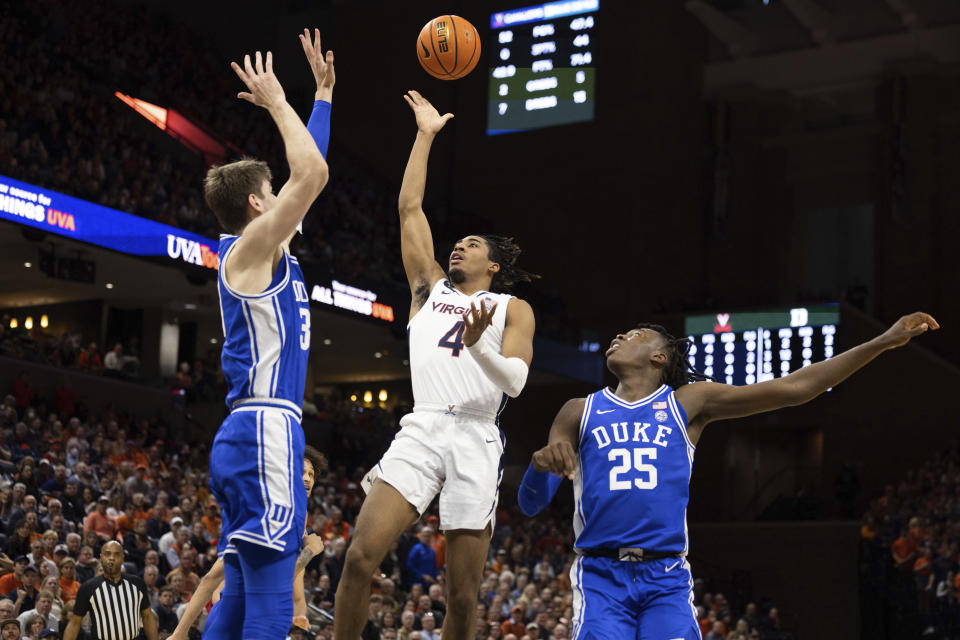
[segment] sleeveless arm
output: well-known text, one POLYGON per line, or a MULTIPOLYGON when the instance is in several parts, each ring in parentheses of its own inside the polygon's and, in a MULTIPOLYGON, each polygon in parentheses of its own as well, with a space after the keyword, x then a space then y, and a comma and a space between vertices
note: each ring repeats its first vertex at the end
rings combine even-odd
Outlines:
POLYGON ((221 557, 201 579, 198 585, 178 623, 176 628, 169 638, 172 640, 187 640, 190 628, 223 580, 224 574, 224 565, 221 557))
POLYGON ((573 479, 576 472, 577 462, 576 451, 579 446, 579 428, 583 415, 586 402, 586 398, 575 398, 567 401, 560 410, 555 418, 551 427, 547 446, 535 452, 532 457, 532 467, 539 472, 550 472, 573 479))
POLYGON ((404 268, 414 300, 411 310, 411 318, 425 301, 433 284, 444 276, 443 270, 436 261, 434 255, 432 233, 422 206, 429 153, 434 138, 433 134, 418 132, 405 169, 398 202, 401 234, 401 251, 404 268))
POLYGON ((239 95, 267 109, 278 128, 284 142, 287 161, 290 169, 290 178, 271 208, 258 216, 246 226, 228 260, 235 282, 227 283, 242 293, 258 293, 269 283, 276 251, 292 234, 327 181, 328 167, 309 131, 294 110, 288 103, 272 69, 272 56, 268 51, 265 67, 261 65, 259 52, 255 69, 247 56, 243 70, 234 63, 233 68, 251 91, 239 95))
POLYGON ((737 386, 706 382, 684 385, 676 391, 677 401, 681 403, 693 428, 690 436, 694 443, 704 427, 712 421, 751 415, 802 404, 810 401, 828 389, 838 384, 863 367, 885 351, 904 345, 913 337, 940 326, 930 315, 918 312, 902 318, 883 334, 830 359, 800 369, 787 376, 747 386, 737 386))

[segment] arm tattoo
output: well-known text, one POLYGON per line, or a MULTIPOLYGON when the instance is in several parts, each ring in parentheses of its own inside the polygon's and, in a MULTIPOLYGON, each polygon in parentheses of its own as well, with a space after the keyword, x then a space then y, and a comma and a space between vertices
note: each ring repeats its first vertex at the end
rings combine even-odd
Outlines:
POLYGON ((308 565, 315 555, 314 551, 308 548, 304 548, 301 552, 296 563, 295 572, 301 571, 308 565))

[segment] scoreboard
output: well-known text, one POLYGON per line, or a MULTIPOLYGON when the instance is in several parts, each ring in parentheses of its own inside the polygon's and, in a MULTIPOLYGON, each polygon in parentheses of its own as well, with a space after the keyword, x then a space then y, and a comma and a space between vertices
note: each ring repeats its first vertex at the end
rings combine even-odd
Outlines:
POLYGON ((689 351, 689 362, 694 368, 721 383, 737 385, 747 385, 787 375, 791 372, 815 362, 831 358, 834 354, 836 333, 839 322, 839 305, 825 304, 811 307, 751 312, 688 316, 685 320, 685 333, 693 342, 689 351))
POLYGON ((486 46, 489 58, 489 84, 487 134, 494 135, 563 124, 594 120, 595 71, 594 62, 598 18, 599 0, 561 0, 491 14, 490 46, 486 46))

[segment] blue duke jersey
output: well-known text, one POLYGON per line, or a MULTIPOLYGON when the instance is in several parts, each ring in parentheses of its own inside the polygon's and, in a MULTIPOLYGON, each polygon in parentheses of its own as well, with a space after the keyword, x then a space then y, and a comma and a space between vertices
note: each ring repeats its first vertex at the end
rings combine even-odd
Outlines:
POLYGON ((227 284, 224 266, 230 251, 239 236, 221 235, 219 247, 220 267, 218 278, 221 312, 225 339, 221 355, 222 367, 228 386, 227 406, 232 409, 238 401, 249 399, 269 399, 299 412, 302 407, 311 335, 309 297, 297 259, 285 251, 270 285, 262 293, 251 295, 236 292, 227 284))
POLYGON ((441 279, 434 285, 427 300, 408 325, 411 378, 416 410, 438 410, 455 412, 458 408, 494 418, 502 411, 507 397, 483 372, 473 358, 462 340, 464 329, 462 314, 470 309, 471 301, 476 306, 498 304, 491 323, 479 339, 488 342, 495 352, 501 353, 503 334, 510 295, 478 291, 469 297, 458 290, 446 279, 441 279))
POLYGON ((574 479, 576 548, 640 548, 651 551, 685 554, 688 548, 686 513, 694 453, 694 447, 687 434, 685 413, 676 401, 673 388, 664 385, 647 398, 631 403, 622 400, 606 388, 587 397, 580 426, 579 469, 574 479))

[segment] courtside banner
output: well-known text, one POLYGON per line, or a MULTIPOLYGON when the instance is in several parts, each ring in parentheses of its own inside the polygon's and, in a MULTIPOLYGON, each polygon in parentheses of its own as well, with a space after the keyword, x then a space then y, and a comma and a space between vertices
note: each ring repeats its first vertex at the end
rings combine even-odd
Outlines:
POLYGON ((133 255, 161 257, 214 269, 218 266, 217 255, 218 241, 141 217, 22 182, 0 175, 0 218, 33 227, 109 249, 133 255))

